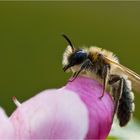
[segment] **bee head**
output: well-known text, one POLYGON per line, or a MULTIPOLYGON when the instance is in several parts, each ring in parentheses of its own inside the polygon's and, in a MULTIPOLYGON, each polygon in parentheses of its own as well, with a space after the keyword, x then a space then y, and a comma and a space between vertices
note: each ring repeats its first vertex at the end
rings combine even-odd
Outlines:
POLYGON ((67 40, 69 44, 66 49, 63 56, 63 63, 62 61, 63 65, 63 70, 65 71, 74 66, 82 64, 87 58, 87 54, 84 50, 80 49, 75 49, 71 42, 66 35, 63 34, 62 36, 67 40))

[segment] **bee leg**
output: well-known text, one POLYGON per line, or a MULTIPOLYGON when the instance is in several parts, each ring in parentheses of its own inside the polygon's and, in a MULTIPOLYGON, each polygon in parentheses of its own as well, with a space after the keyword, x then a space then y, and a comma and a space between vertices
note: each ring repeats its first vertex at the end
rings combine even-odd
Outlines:
POLYGON ((83 69, 80 69, 77 73, 76 71, 72 77, 73 78, 69 80, 69 82, 73 82, 78 76, 83 69))
POLYGON ((120 97, 121 99, 123 87, 124 82, 123 78, 119 77, 121 76, 115 75, 110 75, 109 83, 112 87, 113 96, 114 100, 114 111, 113 115, 112 120, 113 121, 114 116, 118 108, 120 97))
POLYGON ((107 85, 108 81, 109 69, 108 65, 105 65, 103 72, 103 77, 104 75, 103 82, 103 90, 102 94, 99 98, 99 99, 103 99, 102 98, 104 95, 107 85))
MULTIPOLYGON (((71 78, 73 79, 75 76, 77 72, 74 72, 71 78)), ((68 82, 72 82, 74 80, 68 80, 68 82)))
POLYGON ((92 62, 88 59, 87 59, 83 62, 82 66, 81 66, 79 71, 74 73, 71 80, 68 81, 71 82, 75 80, 82 70, 83 70, 90 67, 92 64, 92 62))

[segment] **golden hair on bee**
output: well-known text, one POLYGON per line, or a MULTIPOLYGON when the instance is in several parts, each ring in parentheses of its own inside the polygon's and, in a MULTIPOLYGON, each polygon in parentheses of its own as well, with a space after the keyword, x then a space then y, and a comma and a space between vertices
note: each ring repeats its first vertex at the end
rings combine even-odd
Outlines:
POLYGON ((63 55, 63 60, 62 62, 64 71, 72 71, 73 73, 72 79, 71 82, 76 79, 78 75, 83 75, 87 77, 89 77, 98 81, 103 85, 103 90, 101 96, 99 96, 100 100, 104 96, 104 92, 106 91, 107 86, 110 88, 112 96, 114 100, 114 114, 117 114, 118 119, 120 124, 120 126, 124 126, 128 123, 131 118, 132 114, 134 111, 134 102, 133 104, 134 99, 133 95, 132 88, 137 91, 140 92, 140 77, 138 74, 131 70, 120 64, 118 59, 114 53, 110 51, 97 47, 92 46, 88 48, 89 47, 81 48, 75 48, 68 37, 66 35, 62 35, 67 41, 69 44, 66 49, 63 55), (131 87, 131 83, 132 81, 132 85, 131 87))

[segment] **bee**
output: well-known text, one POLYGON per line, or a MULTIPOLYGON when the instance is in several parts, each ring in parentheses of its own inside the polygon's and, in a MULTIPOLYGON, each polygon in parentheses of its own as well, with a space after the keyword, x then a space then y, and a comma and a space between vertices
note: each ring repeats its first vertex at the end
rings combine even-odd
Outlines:
POLYGON ((72 77, 71 82, 76 79, 78 75, 84 75, 88 77, 92 78, 102 83, 103 87, 103 90, 101 96, 99 96, 99 99, 102 99, 108 85, 111 90, 112 97, 114 101, 114 110, 113 119, 115 114, 116 114, 119 121, 119 125, 122 127, 126 125, 130 120, 134 111, 135 107, 134 100, 134 95, 132 91, 132 88, 138 92, 140 91, 140 75, 139 75, 133 71, 124 66, 120 64, 118 58, 112 52, 98 47, 80 48, 75 48, 68 37, 63 34, 61 35, 65 38, 69 45, 67 47, 63 55, 63 60, 62 62, 64 71, 72 71, 73 73, 72 77))

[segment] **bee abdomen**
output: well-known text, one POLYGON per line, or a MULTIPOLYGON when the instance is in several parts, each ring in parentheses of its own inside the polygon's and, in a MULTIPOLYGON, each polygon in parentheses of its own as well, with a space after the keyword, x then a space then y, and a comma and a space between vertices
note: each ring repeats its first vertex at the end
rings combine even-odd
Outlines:
POLYGON ((122 93, 121 99, 120 97, 117 113, 117 117, 119 121, 120 126, 122 127, 126 125, 129 121, 131 118, 134 111, 135 104, 134 103, 134 96, 132 90, 131 92, 131 88, 129 84, 130 81, 125 79, 124 78, 122 93))

